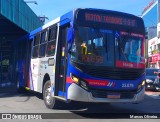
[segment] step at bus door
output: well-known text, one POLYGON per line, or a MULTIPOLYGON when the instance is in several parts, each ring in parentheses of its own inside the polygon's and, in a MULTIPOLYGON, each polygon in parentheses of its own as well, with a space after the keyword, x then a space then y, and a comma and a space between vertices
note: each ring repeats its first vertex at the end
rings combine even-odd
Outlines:
POLYGON ((57 51, 56 64, 56 90, 55 92, 56 96, 62 97, 65 98, 66 94, 66 80, 67 64, 67 60, 66 45, 66 37, 67 27, 62 27, 64 28, 60 28, 60 33, 59 38, 57 51))

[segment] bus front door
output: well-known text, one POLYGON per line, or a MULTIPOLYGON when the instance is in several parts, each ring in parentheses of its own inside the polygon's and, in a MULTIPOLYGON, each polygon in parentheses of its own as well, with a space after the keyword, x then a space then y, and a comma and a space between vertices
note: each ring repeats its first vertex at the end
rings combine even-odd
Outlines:
POLYGON ((67 64, 67 60, 66 45, 66 41, 67 27, 63 28, 65 27, 61 28, 60 27, 59 35, 60 33, 59 38, 57 51, 56 66, 56 81, 55 85, 56 85, 55 95, 61 97, 65 98, 66 94, 66 80, 67 64))

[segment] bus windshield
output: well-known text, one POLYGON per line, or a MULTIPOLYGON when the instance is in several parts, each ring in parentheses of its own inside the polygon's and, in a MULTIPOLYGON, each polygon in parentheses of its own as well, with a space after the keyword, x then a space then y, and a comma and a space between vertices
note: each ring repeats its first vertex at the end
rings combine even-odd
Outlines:
POLYGON ((78 26, 75 31, 75 37, 71 50, 71 57, 72 61, 89 65, 100 66, 109 66, 113 67, 114 65, 114 61, 116 61, 116 66, 119 67, 137 68, 141 68, 143 67, 140 63, 144 63, 143 43, 143 36, 138 34, 133 34, 135 33, 130 34, 125 32, 120 32, 119 36, 117 37, 116 38, 116 33, 115 31, 99 28, 84 27, 78 26), (126 64, 123 63, 125 62, 126 64))
POLYGON ((106 30, 106 29, 83 27, 80 26, 76 28, 75 33, 75 39, 72 45, 71 52, 71 57, 72 61, 76 61, 76 62, 85 64, 89 65, 104 66, 113 66, 114 64, 114 39, 113 32, 110 30, 106 30))

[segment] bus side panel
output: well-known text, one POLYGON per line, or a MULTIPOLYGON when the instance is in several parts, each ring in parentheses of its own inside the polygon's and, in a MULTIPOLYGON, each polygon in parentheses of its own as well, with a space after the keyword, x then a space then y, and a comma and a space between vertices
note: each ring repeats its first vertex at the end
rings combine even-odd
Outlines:
POLYGON ((54 56, 50 57, 48 57, 40 58, 40 63, 39 61, 40 64, 39 69, 40 79, 38 83, 38 91, 42 93, 43 87, 43 83, 49 80, 50 80, 52 85, 52 89, 54 89, 54 83, 55 79, 54 81, 55 77, 55 65, 50 66, 48 63, 48 60, 54 60, 54 56))
POLYGON ((38 84, 40 80, 39 67, 39 62, 40 62, 39 58, 35 59, 31 59, 31 74, 33 82, 33 85, 34 89, 33 90, 37 92, 38 92, 38 84))

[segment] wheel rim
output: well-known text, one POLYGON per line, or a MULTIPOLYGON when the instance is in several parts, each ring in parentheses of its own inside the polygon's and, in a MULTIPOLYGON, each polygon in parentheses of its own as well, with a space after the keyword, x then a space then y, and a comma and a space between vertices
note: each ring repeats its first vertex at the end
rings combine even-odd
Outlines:
POLYGON ((48 86, 45 91, 45 96, 46 102, 47 104, 51 104, 52 101, 51 96, 51 88, 52 87, 48 86))

